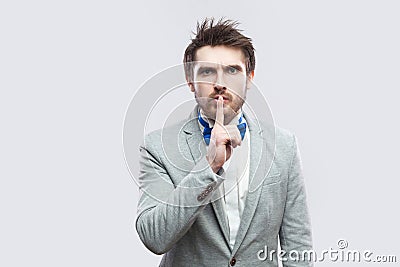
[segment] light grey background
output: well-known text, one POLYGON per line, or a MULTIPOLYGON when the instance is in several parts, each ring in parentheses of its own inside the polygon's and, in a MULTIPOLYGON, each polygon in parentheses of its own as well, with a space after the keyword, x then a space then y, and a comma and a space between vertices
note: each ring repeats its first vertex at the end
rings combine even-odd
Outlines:
MULTIPOLYGON (((122 150, 122 126, 125 111, 134 93, 145 80, 158 71, 181 62, 183 53, 196 22, 206 16, 224 16, 241 21, 246 34, 254 39, 257 56, 255 81, 268 99, 277 124, 295 133, 298 137, 303 161, 316 251, 335 248, 338 238, 345 238, 349 243, 349 249, 370 250, 377 254, 397 255, 400 261, 398 201, 400 133, 399 116, 400 26, 400 3, 396 1, 260 1, 256 2, 232 1, 147 1, 138 3, 122 1, 3 1, 0 5, 0 107, 1 127, 0 150, 0 266, 156 266, 160 258, 147 251, 139 240, 134 227, 138 191, 125 166, 122 150)), ((360 264, 332 263, 328 261, 317 266, 360 266, 360 264)))

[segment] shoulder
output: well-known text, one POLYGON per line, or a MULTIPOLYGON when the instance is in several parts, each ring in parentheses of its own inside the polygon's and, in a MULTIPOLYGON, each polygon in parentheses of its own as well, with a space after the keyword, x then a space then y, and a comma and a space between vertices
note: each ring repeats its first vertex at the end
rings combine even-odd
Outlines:
POLYGON ((280 127, 274 124, 268 123, 264 121, 259 121, 260 128, 262 129, 265 138, 268 138, 269 140, 273 139, 276 146, 279 147, 283 147, 292 146, 294 141, 295 141, 295 135, 290 131, 286 129, 280 127))
POLYGON ((280 127, 276 125, 270 124, 264 122, 260 122, 260 126, 262 127, 263 131, 263 135, 269 147, 273 149, 274 161, 279 164, 284 165, 290 164, 297 150, 297 143, 295 134, 288 130, 280 127))
POLYGON ((183 134, 185 130, 185 129, 190 121, 184 120, 177 122, 167 126, 150 132, 144 135, 142 143, 142 146, 148 148, 156 148, 154 149, 160 148, 165 144, 173 142, 174 140, 178 140, 179 136, 183 134))
POLYGON ((281 148, 286 147, 288 147, 292 149, 295 144, 296 137, 295 136, 292 132, 286 129, 282 128, 278 126, 275 126, 275 138, 276 146, 281 148))

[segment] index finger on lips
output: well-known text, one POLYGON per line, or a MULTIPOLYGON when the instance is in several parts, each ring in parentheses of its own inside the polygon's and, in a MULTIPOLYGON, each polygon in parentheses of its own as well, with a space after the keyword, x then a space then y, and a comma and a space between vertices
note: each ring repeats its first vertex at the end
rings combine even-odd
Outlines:
POLYGON ((223 104, 223 97, 221 96, 220 95, 217 101, 217 105, 216 118, 216 124, 222 126, 224 125, 224 121, 223 104))

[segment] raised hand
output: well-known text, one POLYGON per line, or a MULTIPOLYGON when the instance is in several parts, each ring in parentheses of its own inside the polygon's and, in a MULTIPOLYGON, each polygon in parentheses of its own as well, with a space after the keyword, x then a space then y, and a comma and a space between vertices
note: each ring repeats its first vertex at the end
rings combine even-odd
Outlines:
POLYGON ((222 96, 219 96, 217 103, 217 107, 215 123, 212 131, 209 144, 206 158, 212 169, 216 174, 226 161, 230 158, 234 148, 241 144, 242 141, 240 133, 236 125, 224 125, 224 111, 223 113, 224 104, 222 96))

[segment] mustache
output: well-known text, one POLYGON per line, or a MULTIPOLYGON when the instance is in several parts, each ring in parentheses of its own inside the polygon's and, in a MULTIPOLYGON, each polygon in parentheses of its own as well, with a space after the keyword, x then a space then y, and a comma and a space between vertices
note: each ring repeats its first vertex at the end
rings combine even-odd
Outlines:
POLYGON ((227 93, 223 94, 213 93, 209 95, 209 98, 214 99, 218 96, 222 96, 224 99, 231 100, 232 98, 233 97, 229 94, 225 94, 227 93))

